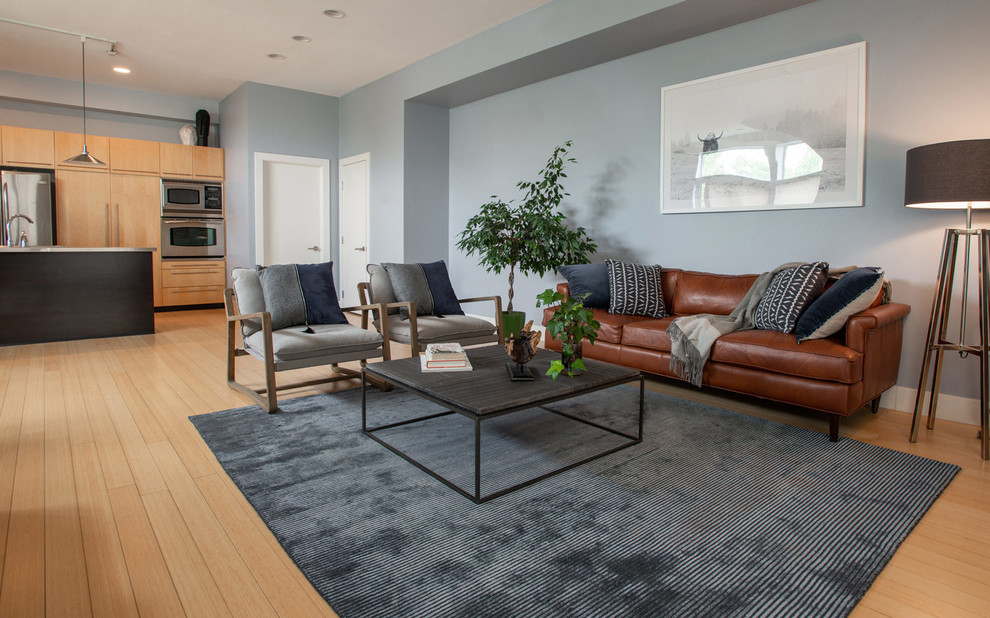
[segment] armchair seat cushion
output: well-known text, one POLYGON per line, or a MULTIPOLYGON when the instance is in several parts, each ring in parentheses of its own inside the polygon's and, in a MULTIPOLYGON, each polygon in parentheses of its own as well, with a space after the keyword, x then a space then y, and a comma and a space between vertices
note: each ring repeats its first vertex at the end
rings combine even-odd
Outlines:
MULTIPOLYGON (((273 355, 276 363, 332 355, 339 355, 376 349, 382 345, 382 337, 378 333, 348 324, 320 324, 310 326, 314 333, 304 333, 306 326, 295 326, 272 331, 273 355)), ((245 348, 255 356, 263 356, 264 348, 263 332, 259 331, 244 339, 245 348)))
MULTIPOLYGON (((433 342, 448 341, 463 341, 477 337, 492 337, 496 331, 496 325, 483 319, 465 315, 447 315, 443 317, 431 316, 417 316, 418 338, 420 345, 433 342)), ((402 318, 397 315, 388 315, 388 331, 391 339, 400 343, 411 344, 411 334, 410 321, 402 318)), ((379 321, 375 320, 375 326, 380 327, 379 321)))

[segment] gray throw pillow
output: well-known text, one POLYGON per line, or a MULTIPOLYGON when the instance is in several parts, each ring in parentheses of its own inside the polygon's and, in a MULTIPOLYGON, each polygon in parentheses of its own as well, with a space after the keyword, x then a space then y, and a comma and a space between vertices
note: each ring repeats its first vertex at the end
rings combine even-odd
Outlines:
POLYGON ((260 279, 266 308, 271 314, 272 329, 276 330, 290 326, 305 324, 307 317, 306 306, 301 286, 295 265, 274 265, 261 268, 260 279))
MULTIPOLYGON (((434 311, 433 297, 425 274, 421 265, 415 264, 383 263, 382 265, 388 273, 395 296, 398 301, 410 301, 415 303, 416 315, 432 315, 434 311)), ((405 310, 402 310, 403 315, 405 318, 405 310)))

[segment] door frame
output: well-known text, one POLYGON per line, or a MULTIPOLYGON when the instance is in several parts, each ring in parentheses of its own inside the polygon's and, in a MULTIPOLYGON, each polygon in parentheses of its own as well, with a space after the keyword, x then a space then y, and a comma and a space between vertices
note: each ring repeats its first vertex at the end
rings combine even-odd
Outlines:
MULTIPOLYGON (((366 201, 364 208, 365 222, 365 234, 364 245, 366 249, 364 253, 366 265, 370 263, 371 247, 371 235, 370 231, 371 223, 370 211, 371 207, 370 184, 370 153, 367 152, 340 159, 338 163, 338 231, 336 235, 336 243, 338 251, 338 262, 342 260, 344 254, 342 244, 340 240, 343 232, 341 220, 344 206, 343 187, 343 168, 348 165, 364 161, 367 166, 368 173, 366 177, 365 195, 366 201)), ((338 273, 343 273, 343 266, 338 263, 338 273)), ((344 283, 338 279, 338 283, 341 287, 344 283)))
POLYGON ((255 224, 255 263, 265 265, 265 244, 264 240, 266 207, 264 196, 264 168, 266 163, 279 163, 319 168, 320 172, 320 181, 319 194, 322 206, 320 210, 320 261, 326 262, 331 260, 330 209, 330 159, 271 153, 255 152, 254 161, 254 202, 255 224))

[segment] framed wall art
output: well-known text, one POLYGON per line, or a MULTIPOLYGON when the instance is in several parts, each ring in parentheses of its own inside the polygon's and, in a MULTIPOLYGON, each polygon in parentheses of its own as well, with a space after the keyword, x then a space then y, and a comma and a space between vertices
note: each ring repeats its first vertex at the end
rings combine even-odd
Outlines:
POLYGON ((661 88, 661 213, 687 213, 862 206, 863 185, 865 86, 865 43, 862 42, 661 88))

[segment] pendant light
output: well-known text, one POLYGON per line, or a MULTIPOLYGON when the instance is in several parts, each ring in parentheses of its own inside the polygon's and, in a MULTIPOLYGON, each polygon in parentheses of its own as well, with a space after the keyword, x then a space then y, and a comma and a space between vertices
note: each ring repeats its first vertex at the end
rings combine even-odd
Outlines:
POLYGON ((83 123, 83 143, 82 152, 64 161, 65 164, 96 166, 104 166, 106 164, 88 153, 86 142, 87 135, 86 130, 86 93, 85 70, 85 50, 86 36, 81 36, 82 58, 82 101, 83 123))

